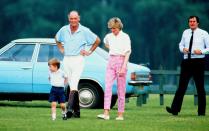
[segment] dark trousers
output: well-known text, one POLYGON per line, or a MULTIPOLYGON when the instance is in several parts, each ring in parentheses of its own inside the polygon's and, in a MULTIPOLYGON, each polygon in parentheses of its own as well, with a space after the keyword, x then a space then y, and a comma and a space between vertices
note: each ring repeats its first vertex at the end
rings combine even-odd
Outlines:
POLYGON ((70 91, 69 96, 67 107, 67 111, 71 112, 76 115, 79 115, 80 117, 80 112, 79 99, 79 95, 78 91, 70 91))
POLYGON ((204 75, 205 63, 203 58, 197 58, 195 59, 186 59, 182 61, 181 66, 181 71, 179 83, 179 86, 175 94, 171 107, 174 112, 180 112, 182 104, 183 98, 187 89, 188 84, 190 79, 193 77, 196 86, 198 98, 198 114, 205 114, 206 104, 206 95, 204 87, 204 75))

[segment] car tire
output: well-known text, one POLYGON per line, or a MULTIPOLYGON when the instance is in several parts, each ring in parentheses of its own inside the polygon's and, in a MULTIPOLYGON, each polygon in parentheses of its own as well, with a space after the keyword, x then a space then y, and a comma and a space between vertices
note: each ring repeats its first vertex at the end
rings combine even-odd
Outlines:
POLYGON ((117 95, 113 95, 112 98, 111 103, 111 107, 110 105, 111 109, 115 106, 115 105, 117 101, 117 97, 118 99, 117 95))
POLYGON ((78 85, 79 91, 79 95, 80 107, 83 108, 97 108, 99 106, 100 102, 100 95, 95 85, 94 85, 90 83, 79 83, 79 87, 78 85))

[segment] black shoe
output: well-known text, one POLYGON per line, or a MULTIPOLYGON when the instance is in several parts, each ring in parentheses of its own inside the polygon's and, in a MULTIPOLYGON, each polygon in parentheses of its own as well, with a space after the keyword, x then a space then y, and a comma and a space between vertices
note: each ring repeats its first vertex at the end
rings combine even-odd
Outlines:
POLYGON ((178 115, 178 112, 174 112, 170 107, 166 107, 166 111, 171 114, 174 115, 178 115))
POLYGON ((74 112, 73 115, 74 118, 80 118, 80 112, 74 112))
POLYGON ((198 116, 205 116, 205 113, 198 113, 198 116))
POLYGON ((68 111, 66 114, 67 118, 71 118, 73 114, 71 111, 68 111))

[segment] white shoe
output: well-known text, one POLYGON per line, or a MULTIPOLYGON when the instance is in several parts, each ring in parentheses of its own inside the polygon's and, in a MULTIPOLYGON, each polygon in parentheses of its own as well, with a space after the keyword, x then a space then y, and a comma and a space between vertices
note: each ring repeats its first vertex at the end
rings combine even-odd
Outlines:
POLYGON ((110 116, 109 115, 99 114, 98 116, 97 114, 97 118, 104 119, 105 120, 109 120, 110 118, 110 116))
POLYGON ((52 117, 52 120, 55 121, 56 119, 56 117, 52 117))
POLYGON ((122 117, 116 117, 116 121, 117 120, 121 121, 125 119, 122 117))

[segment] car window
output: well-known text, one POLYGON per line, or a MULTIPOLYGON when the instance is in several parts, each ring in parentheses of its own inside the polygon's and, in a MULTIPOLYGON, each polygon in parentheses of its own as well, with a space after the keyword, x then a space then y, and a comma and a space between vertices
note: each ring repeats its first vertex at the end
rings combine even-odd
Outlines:
POLYGON ((58 49, 59 48, 55 45, 49 44, 41 44, 38 58, 38 62, 46 62, 50 59, 52 58, 56 58, 60 60, 64 59, 63 58, 63 56, 58 49))
POLYGON ((34 50, 35 44, 16 44, 9 49, 0 55, 0 60, 3 61, 15 61, 26 62, 30 62, 32 58, 32 55, 34 50))

